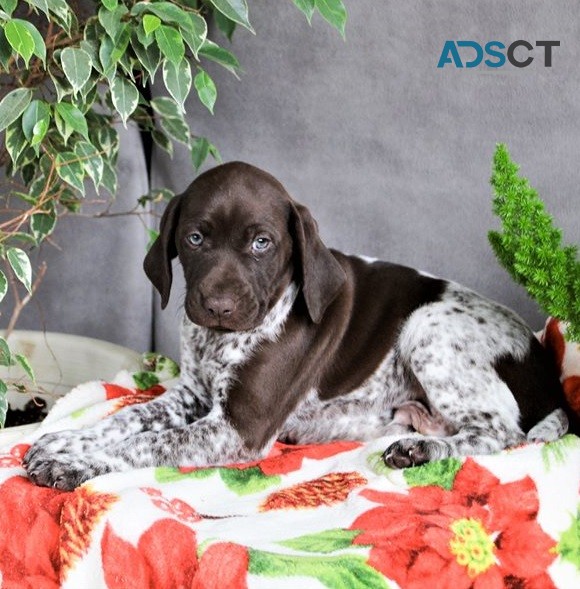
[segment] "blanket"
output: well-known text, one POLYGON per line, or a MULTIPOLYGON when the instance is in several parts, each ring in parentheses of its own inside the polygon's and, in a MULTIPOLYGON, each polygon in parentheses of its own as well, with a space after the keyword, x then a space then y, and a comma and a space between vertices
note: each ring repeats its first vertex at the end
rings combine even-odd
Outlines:
MULTIPOLYGON (((386 469, 380 455, 393 438, 382 438, 366 444, 346 441, 320 445, 292 446, 277 444, 267 458, 257 463, 202 469, 159 467, 98 476, 72 492, 36 487, 26 480, 20 459, 34 440, 46 432, 85 426, 128 405, 147 401, 162 393, 172 382, 157 370, 120 374, 112 381, 81 384, 58 402, 37 431, 0 450, 0 586, 4 589, 146 589, 200 589, 419 588, 488 589, 499 588, 580 588, 580 438, 570 434, 553 443, 524 445, 495 455, 454 458, 400 471, 386 469)), ((561 329, 552 323, 542 336, 559 342, 558 362, 564 367, 567 395, 580 395, 580 351, 577 345, 566 347, 557 336, 561 329)))

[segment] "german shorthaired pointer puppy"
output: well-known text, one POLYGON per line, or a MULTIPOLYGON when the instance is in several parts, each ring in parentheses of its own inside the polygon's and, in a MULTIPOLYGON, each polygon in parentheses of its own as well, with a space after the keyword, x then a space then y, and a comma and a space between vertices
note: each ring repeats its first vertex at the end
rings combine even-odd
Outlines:
POLYGON ((527 441, 553 440, 567 431, 568 419, 560 407, 562 390, 554 367, 528 327, 515 313, 453 282, 438 279, 395 264, 365 260, 327 249, 319 238, 316 224, 307 209, 293 200, 278 181, 265 172, 244 163, 228 163, 204 173, 169 203, 161 222, 160 236, 145 258, 145 271, 167 305, 172 281, 172 259, 179 257, 186 279, 185 315, 182 332, 182 374, 178 385, 149 403, 128 407, 87 429, 46 434, 34 444, 24 459, 29 478, 40 485, 70 490, 90 478, 107 472, 162 465, 208 466, 253 461, 266 455, 276 439, 301 444, 344 439, 367 440, 391 434, 398 435, 383 454, 388 467, 403 468, 451 456, 494 452, 527 441))

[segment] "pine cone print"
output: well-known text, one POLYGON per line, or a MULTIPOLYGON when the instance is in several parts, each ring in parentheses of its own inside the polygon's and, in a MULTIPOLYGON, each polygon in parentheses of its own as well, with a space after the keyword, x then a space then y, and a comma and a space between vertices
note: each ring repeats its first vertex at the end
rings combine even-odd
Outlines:
POLYGON ((266 511, 278 509, 289 509, 314 508, 324 505, 330 505, 344 501, 354 488, 367 484, 367 480, 357 472, 349 472, 345 473, 330 473, 322 477, 296 485, 270 495, 260 506, 260 511, 266 511))
POLYGON ((61 514, 60 558, 61 562, 61 570, 60 575, 61 581, 65 579, 69 571, 86 553, 92 539, 91 536, 94 529, 104 515, 119 498, 115 495, 92 491, 89 487, 79 487, 64 504, 61 514))

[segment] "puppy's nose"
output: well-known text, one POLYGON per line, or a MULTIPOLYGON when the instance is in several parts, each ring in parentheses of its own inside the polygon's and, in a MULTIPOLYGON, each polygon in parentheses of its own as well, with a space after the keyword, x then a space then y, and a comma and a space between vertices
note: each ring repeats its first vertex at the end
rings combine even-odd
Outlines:
POLYGON ((205 307, 208 313, 216 318, 224 318, 230 316, 235 311, 236 303, 232 297, 226 295, 222 296, 208 297, 205 302, 205 307))

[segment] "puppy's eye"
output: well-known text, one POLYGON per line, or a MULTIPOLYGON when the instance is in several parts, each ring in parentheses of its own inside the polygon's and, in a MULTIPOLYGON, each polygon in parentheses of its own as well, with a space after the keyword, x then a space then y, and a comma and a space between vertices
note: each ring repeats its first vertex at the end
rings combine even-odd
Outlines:
POLYGON ((262 252, 269 248, 271 241, 269 238, 262 236, 255 238, 252 244, 252 250, 258 252, 262 252))
POLYGON ((203 237, 199 232, 195 232, 187 236, 187 240, 191 245, 196 246, 200 246, 203 242, 203 237))

